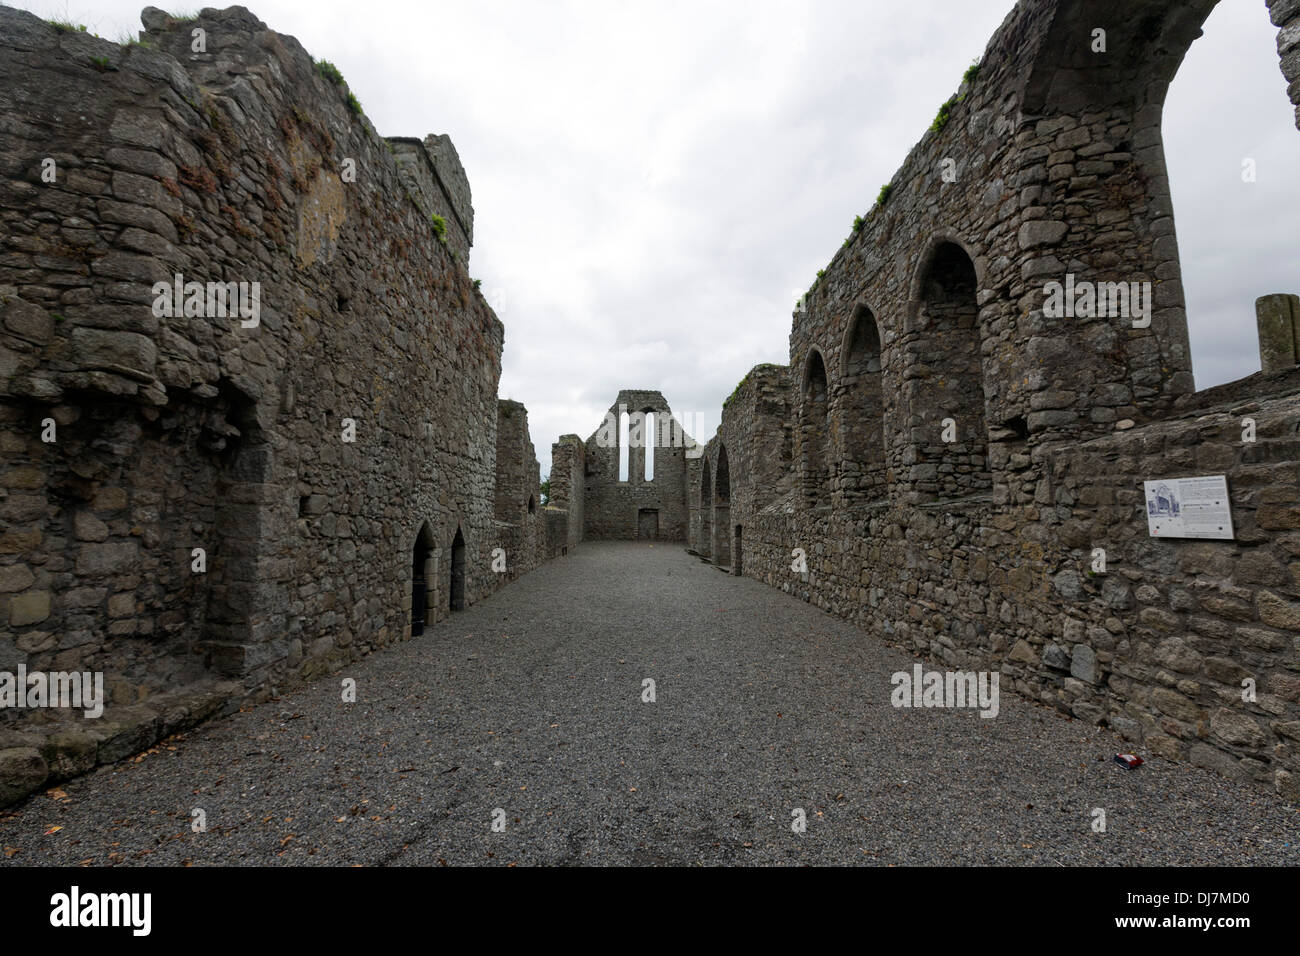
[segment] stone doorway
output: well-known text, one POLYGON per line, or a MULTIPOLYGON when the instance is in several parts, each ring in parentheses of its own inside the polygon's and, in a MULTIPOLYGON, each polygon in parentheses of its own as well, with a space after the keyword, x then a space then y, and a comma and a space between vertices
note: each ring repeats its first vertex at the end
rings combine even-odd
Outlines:
POLYGON ((454 612, 462 611, 465 607, 466 571, 466 543, 462 532, 458 527, 451 549, 449 600, 449 609, 454 612))
POLYGON ((428 589, 429 565, 431 550, 426 528, 421 529, 413 547, 411 573, 411 637, 423 635, 428 615, 428 589))
POLYGON ((731 561, 732 573, 738 576, 742 574, 742 525, 735 525, 731 548, 731 561))
POLYGON ((638 526, 637 537, 641 539, 657 539, 659 531, 659 511, 655 509, 639 509, 638 514, 638 526))

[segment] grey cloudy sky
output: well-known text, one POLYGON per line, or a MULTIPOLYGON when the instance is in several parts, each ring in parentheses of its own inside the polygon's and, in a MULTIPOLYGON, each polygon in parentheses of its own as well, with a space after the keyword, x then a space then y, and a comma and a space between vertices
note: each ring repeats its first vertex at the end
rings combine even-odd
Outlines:
MULTIPOLYGON (((620 387, 659 388, 679 413, 700 413, 696 438, 712 437, 722 403, 750 367, 760 362, 786 363, 792 307, 892 175, 1013 5, 1013 0, 635 0, 476 0, 468 1, 246 0, 270 28, 295 36, 313 56, 336 63, 382 135, 451 134, 470 177, 477 222, 470 266, 507 326, 501 396, 525 402, 544 474, 559 433, 591 434, 620 387)), ((1300 143, 1263 0, 1222 0, 1172 86, 1164 126, 1199 388, 1258 371, 1253 301, 1263 293, 1300 290, 1295 244, 1300 195, 1294 187, 1300 143), (1247 157, 1257 163, 1257 182, 1244 184, 1240 170, 1247 157)), ((47 17, 71 19, 112 40, 139 29, 140 0, 19 0, 15 4, 47 17)))

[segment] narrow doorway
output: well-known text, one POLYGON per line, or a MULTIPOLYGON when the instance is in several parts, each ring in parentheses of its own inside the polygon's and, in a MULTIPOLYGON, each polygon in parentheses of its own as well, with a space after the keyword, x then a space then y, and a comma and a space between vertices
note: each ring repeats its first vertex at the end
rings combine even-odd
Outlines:
POLYGON ((466 560, 465 549, 465 541, 462 531, 458 528, 452 544, 450 567, 449 607, 451 611, 456 612, 464 610, 465 604, 465 564, 466 560))
POLYGON ((413 549, 411 573, 411 633, 413 637, 422 635, 426 626, 428 603, 428 564, 430 549, 423 532, 417 536, 413 549))
POLYGON ((738 576, 742 574, 742 525, 736 524, 734 530, 731 558, 732 564, 732 573, 738 576))

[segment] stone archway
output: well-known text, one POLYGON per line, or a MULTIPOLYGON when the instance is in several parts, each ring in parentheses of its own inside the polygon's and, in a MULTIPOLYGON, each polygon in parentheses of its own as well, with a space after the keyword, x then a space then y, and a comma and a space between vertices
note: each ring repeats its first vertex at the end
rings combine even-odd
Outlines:
POLYGON ((811 507, 829 503, 830 477, 829 392, 827 369, 821 353, 815 348, 810 351, 806 361, 801 393, 799 436, 802 485, 805 503, 811 507))
POLYGON ((426 521, 417 533, 412 549, 410 596, 410 635, 414 637, 422 635, 433 616, 430 612, 430 594, 433 571, 434 537, 426 521))
POLYGON ((868 307, 860 304, 854 310, 841 352, 842 364, 839 388, 839 433, 842 437, 840 472, 841 491, 846 502, 867 501, 883 497, 886 487, 882 343, 876 318, 868 307))
POLYGON ((986 424, 977 272, 971 257, 960 244, 943 240, 934 245, 921 266, 911 326, 915 336, 909 346, 914 375, 907 387, 910 410, 911 443, 916 453, 911 472, 912 494, 919 499, 954 497, 991 488, 987 456, 988 430, 986 424))

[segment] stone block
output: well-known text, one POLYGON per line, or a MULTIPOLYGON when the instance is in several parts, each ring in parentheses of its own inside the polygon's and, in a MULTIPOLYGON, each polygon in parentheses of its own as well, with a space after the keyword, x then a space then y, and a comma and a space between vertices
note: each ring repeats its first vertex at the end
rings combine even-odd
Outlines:
POLYGON ((74 731, 55 733, 46 739, 41 749, 42 755, 48 766, 51 784, 75 777, 93 770, 96 764, 97 744, 96 740, 88 734, 74 731))
POLYGON ((1294 367, 1300 358, 1297 347, 1298 335, 1296 323, 1300 313, 1300 300, 1295 295, 1273 294, 1260 297, 1256 302, 1257 327, 1262 370, 1266 373, 1294 367))
POLYGON ((49 775, 48 767, 39 750, 32 748, 0 749, 0 806, 7 806, 20 800, 34 792, 44 784, 49 775))
POLYGON ((1230 747, 1252 750, 1258 750, 1264 747, 1268 740, 1268 736, 1255 720, 1247 714, 1221 707, 1211 717, 1211 732, 1213 737, 1230 747))
POLYGON ((1100 670, 1098 666, 1095 653, 1089 645, 1079 644, 1074 647, 1071 655, 1070 670, 1071 676, 1088 684, 1097 684, 1100 679, 1100 670))
POLYGON ((149 380, 153 378, 157 355, 156 347, 151 339, 138 333, 78 327, 72 331, 69 348, 69 359, 78 369, 97 369, 115 372, 138 379, 149 380))
POLYGON ((51 592, 42 590, 31 590, 14 595, 10 600, 9 622, 12 627, 19 627, 39 623, 50 617, 51 605, 51 592))
POLYGON ((1055 644, 1048 644, 1045 649, 1042 658, 1044 666, 1052 669, 1066 671, 1070 669, 1070 657, 1067 651, 1055 644))
POLYGON ((25 564, 0 566, 0 593, 9 593, 21 591, 30 586, 35 580, 34 576, 25 564))

